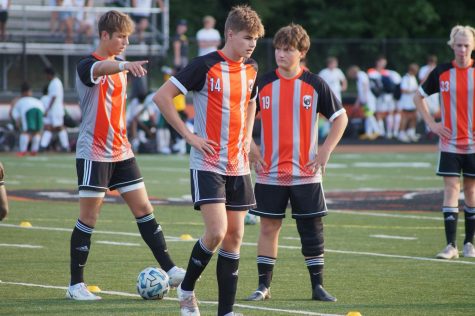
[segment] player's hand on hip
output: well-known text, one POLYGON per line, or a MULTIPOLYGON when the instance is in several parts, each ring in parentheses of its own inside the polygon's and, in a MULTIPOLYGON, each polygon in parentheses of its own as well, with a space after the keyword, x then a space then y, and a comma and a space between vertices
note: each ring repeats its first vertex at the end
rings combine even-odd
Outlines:
POLYGON ((443 125, 442 123, 438 122, 435 123, 429 126, 430 130, 442 138, 450 138, 451 136, 451 130, 443 125))
POLYGON ((130 72, 133 76, 138 77, 142 77, 146 75, 147 74, 147 70, 142 66, 148 63, 148 60, 141 60, 143 61, 139 61, 129 62, 124 65, 124 70, 126 70, 130 72))
POLYGON ((190 145, 195 148, 199 151, 204 155, 215 155, 216 153, 215 147, 216 147, 220 146, 215 142, 209 139, 205 139, 198 136, 194 134, 191 134, 187 140, 190 145))

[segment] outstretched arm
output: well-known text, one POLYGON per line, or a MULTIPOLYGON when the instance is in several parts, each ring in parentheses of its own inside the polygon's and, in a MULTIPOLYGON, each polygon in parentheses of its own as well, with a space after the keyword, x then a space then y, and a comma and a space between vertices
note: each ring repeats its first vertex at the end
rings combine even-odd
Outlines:
POLYGON ((149 62, 146 60, 130 62, 124 61, 120 61, 104 60, 99 62, 94 65, 93 74, 94 79, 105 75, 109 75, 118 73, 124 71, 129 71, 133 76, 137 77, 141 77, 147 75, 147 70, 142 66, 149 62))

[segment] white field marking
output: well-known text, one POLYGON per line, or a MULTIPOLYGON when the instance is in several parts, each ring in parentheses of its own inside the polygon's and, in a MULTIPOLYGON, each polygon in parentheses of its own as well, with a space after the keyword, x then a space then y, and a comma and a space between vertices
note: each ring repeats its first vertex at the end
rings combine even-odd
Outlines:
MULTIPOLYGON (((17 228, 33 230, 38 230, 57 231, 72 232, 72 229, 67 228, 47 227, 36 226, 28 227, 22 227, 18 225, 0 223, 0 227, 4 227, 17 228)), ((120 232, 108 231, 94 230, 94 234, 102 234, 115 235, 126 236, 141 237, 140 233, 120 232)), ((170 241, 181 241, 180 237, 176 237, 166 236, 166 239, 170 241)))
POLYGON ((389 162, 385 163, 377 162, 358 162, 352 164, 352 167, 361 168, 431 168, 433 167, 431 163, 421 162, 389 162))
POLYGON ((138 243, 136 243, 121 242, 107 241, 97 241, 94 243, 101 244, 111 245, 120 246, 131 246, 138 247, 142 245, 138 243))
POLYGON ((42 248, 44 247, 39 245, 21 244, 6 244, 2 243, 1 245, 0 243, 0 247, 9 247, 22 248, 26 248, 35 249, 42 248))
POLYGON ((355 215, 368 216, 385 217, 398 218, 413 219, 430 220, 441 221, 442 219, 441 217, 423 216, 414 215, 396 214, 385 213, 358 211, 357 211, 335 210, 330 210, 329 213, 335 213, 348 214, 355 215))
MULTIPOLYGON (((398 255, 386 254, 379 253, 363 252, 352 251, 340 250, 325 249, 325 252, 339 253, 341 254, 362 255, 369 256, 382 257, 402 259, 408 259, 420 261, 430 261, 440 263, 466 264, 471 265, 475 265, 475 262, 467 261, 445 260, 431 258, 423 257, 418 257, 398 255)), ((294 246, 280 245, 277 247, 284 249, 290 249, 299 250, 302 248, 299 246, 294 246)), ((242 245, 251 246, 257 246, 257 243, 242 242, 242 245)))
MULTIPOLYGON (((475 265, 475 262, 464 261, 450 260, 445 260, 422 257, 418 257, 398 255, 364 252, 325 249, 326 252, 331 252, 344 254, 359 255, 393 258, 404 259, 409 259, 421 261, 430 261, 440 263, 465 264, 471 265, 475 265)), ((70 232, 73 230, 63 228, 41 227, 34 226, 28 228, 24 228, 17 225, 7 224, 0 224, 0 227, 7 227, 29 229, 36 229, 58 231, 65 231, 70 232)), ((100 233, 112 235, 121 235, 141 237, 136 233, 115 232, 109 231, 94 231, 94 233, 100 233)), ((279 248, 286 249, 296 249, 300 250, 300 247, 294 246, 279 245, 279 248)), ((172 241, 188 242, 190 241, 183 241, 178 237, 171 237, 169 236, 165 239, 172 241)), ((257 246, 257 243, 242 242, 242 245, 249 246, 257 246)))
POLYGON ((417 240, 417 237, 411 237, 399 236, 387 235, 381 234, 378 234, 374 235, 369 235, 369 237, 377 238, 388 239, 406 240, 417 240))
MULTIPOLYGON (((284 313, 304 315, 321 316, 345 316, 340 314, 327 314, 315 312, 298 310, 294 310, 271 308, 263 307, 241 304, 234 304, 234 306, 242 308, 258 310, 279 312, 284 313)), ((36 284, 19 282, 15 282, 1 281, 0 279, 0 284, 33 287, 62 290, 67 290, 67 287, 63 286, 56 286, 36 284)), ((131 297, 135 297, 140 298, 139 294, 127 293, 129 292, 110 291, 106 291, 102 290, 99 294, 104 294, 120 296, 131 297)), ((215 301, 206 301, 200 300, 201 305, 202 304, 216 305, 219 303, 215 301)), ((179 300, 177 298, 165 297, 164 300, 177 301, 179 300)))

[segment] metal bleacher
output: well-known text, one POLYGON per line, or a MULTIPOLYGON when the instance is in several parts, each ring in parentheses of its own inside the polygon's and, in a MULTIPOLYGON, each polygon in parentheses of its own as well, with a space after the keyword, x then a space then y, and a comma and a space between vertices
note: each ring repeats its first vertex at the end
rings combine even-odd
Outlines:
MULTIPOLYGON (((90 53, 94 48, 97 41, 93 44, 89 43, 77 33, 73 33, 73 43, 65 43, 65 35, 61 33, 51 33, 50 29, 51 13, 55 11, 72 11, 76 13, 81 10, 86 10, 98 16, 113 8, 105 7, 105 0, 94 0, 94 6, 89 8, 75 7, 61 7, 49 6, 49 0, 14 0, 9 10, 9 16, 7 24, 7 38, 4 42, 0 42, 0 98, 2 93, 7 93, 10 89, 8 81, 20 74, 12 74, 10 70, 13 64, 21 64, 25 67, 31 67, 28 63, 29 56, 38 56, 46 66, 51 58, 60 58, 64 67, 57 69, 62 75, 65 80, 65 89, 72 88, 68 81, 70 70, 70 61, 90 53)), ((162 10, 158 8, 150 8, 151 18, 150 28, 145 34, 145 44, 139 44, 134 33, 129 37, 130 43, 126 51, 127 57, 154 56, 165 56, 168 49, 169 32, 168 21, 168 10, 162 10)), ((114 8, 128 14, 138 10, 131 8, 114 8)), ((169 7, 169 0, 165 0, 165 8, 169 7)), ((24 68, 22 72, 26 73, 31 70, 24 68)), ((93 38, 97 38, 96 31, 93 38)))

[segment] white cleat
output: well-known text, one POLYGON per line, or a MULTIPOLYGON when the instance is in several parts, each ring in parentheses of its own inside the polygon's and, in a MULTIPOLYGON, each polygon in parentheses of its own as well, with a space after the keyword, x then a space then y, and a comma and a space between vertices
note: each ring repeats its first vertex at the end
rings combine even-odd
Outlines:
POLYGON ((167 272, 167 273, 169 277, 169 283, 170 287, 175 288, 182 282, 185 276, 186 272, 187 271, 182 268, 175 266, 167 272))
POLYGON ((458 249, 450 244, 445 247, 444 250, 436 255, 436 258, 441 259, 447 259, 447 260, 451 259, 455 259, 459 258, 459 256, 458 249))
POLYGON ((82 301, 89 300, 101 300, 102 298, 92 293, 88 290, 86 285, 83 283, 79 283, 74 285, 70 285, 66 293, 66 298, 74 300, 78 300, 82 301))
POLYGON ((190 294, 186 293, 181 289, 181 285, 180 284, 177 288, 177 294, 180 304, 180 308, 181 316, 200 316, 200 312, 198 306, 198 302, 193 290, 190 294))
POLYGON ((475 258, 475 249, 473 244, 469 242, 468 242, 464 245, 463 252, 463 256, 466 257, 471 258, 475 258))

